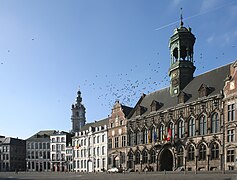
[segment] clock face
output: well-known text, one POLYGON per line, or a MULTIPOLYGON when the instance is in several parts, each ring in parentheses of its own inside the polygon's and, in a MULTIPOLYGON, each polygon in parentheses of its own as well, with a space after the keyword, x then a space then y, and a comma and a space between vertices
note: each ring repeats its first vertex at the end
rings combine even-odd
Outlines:
POLYGON ((176 77, 177 75, 176 71, 175 73, 173 73, 172 77, 176 77))

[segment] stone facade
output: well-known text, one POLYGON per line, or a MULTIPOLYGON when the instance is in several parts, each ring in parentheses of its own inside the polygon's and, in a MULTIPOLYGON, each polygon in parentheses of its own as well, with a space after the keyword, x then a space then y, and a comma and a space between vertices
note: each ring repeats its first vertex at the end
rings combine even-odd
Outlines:
POLYGON ((26 139, 26 155, 27 171, 49 171, 51 170, 50 165, 50 135, 54 134, 57 131, 52 130, 50 131, 41 131, 30 137, 31 138, 26 139))
MULTIPOLYGON (((224 170, 225 159, 223 134, 225 126, 223 126, 224 115, 223 110, 223 90, 226 78, 230 73, 230 64, 213 70, 195 77, 193 75, 195 69, 193 57, 193 48, 195 40, 195 36, 191 33, 191 28, 184 27, 181 19, 180 27, 176 28, 170 40, 171 65, 169 70, 170 82, 170 87, 156 91, 147 95, 143 94, 130 114, 128 118, 127 132, 128 134, 127 160, 127 167, 136 171, 142 171, 146 170, 155 171, 170 171, 183 169, 188 171, 211 170, 224 170)), ((227 129, 227 139, 232 140, 231 145, 226 144, 233 150, 235 139, 235 128, 232 123, 227 129)), ((236 152, 226 150, 235 155, 236 152)), ((232 99, 233 102, 227 101, 232 104, 236 101, 232 99)))
POLYGON ((0 171, 25 171, 26 169, 26 144, 24 140, 16 138, 6 137, 1 136, 0 139, 0 171))

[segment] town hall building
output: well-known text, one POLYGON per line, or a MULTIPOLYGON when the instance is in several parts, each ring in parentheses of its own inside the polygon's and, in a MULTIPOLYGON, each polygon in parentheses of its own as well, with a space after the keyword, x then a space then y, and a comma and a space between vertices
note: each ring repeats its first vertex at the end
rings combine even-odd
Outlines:
POLYGON ((237 124, 235 119, 236 87, 236 64, 228 64, 195 77, 193 75, 196 68, 194 62, 194 45, 196 39, 190 28, 186 28, 181 17, 180 27, 175 29, 169 41, 170 55, 170 67, 168 73, 170 77, 170 86, 146 95, 143 94, 129 115, 127 125, 127 136, 128 142, 126 151, 127 153, 127 168, 137 171, 151 170, 152 171, 172 171, 177 169, 181 169, 191 171, 236 169, 235 165, 236 153, 236 138, 235 133, 237 124), (224 95, 228 95, 227 96, 223 102, 224 95), (225 162, 229 164, 225 168, 225 162))

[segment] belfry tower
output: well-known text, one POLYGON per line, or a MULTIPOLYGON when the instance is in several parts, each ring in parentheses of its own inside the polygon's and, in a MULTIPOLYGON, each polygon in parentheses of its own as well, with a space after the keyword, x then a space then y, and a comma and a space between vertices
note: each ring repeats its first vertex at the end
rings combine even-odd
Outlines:
POLYGON ((86 111, 84 110, 86 110, 83 104, 82 103, 81 91, 79 90, 78 89, 77 96, 75 104, 72 104, 72 114, 71 118, 72 124, 72 133, 78 132, 81 128, 85 125, 86 121, 85 115, 86 111))
POLYGON ((195 37, 191 32, 191 28, 187 28, 182 25, 184 25, 182 15, 181 13, 180 22, 180 27, 175 29, 173 34, 170 39, 169 44, 171 59, 171 64, 169 69, 170 83, 170 95, 173 96, 178 96, 181 90, 183 90, 188 83, 193 79, 193 74, 196 68, 194 65, 193 56, 193 48, 195 41, 195 37))

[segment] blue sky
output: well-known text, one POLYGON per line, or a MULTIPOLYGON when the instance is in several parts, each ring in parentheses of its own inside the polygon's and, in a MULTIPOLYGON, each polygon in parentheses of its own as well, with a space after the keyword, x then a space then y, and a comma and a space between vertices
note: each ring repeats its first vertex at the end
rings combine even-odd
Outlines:
POLYGON ((184 25, 191 28, 197 39, 195 44, 194 55, 196 70, 195 75, 208 71, 236 60, 237 40, 237 2, 233 0, 201 0, 197 1, 183 0, 78 0, 0 0, 0 81, 1 85, 0 96, 0 135, 23 138, 27 138, 41 130, 51 129, 67 131, 71 129, 71 104, 75 102, 76 94, 79 86, 82 92, 83 104, 85 105, 87 122, 103 119, 111 114, 112 105, 118 98, 123 105, 134 106, 142 93, 146 94, 169 86, 168 70, 170 63, 168 41, 174 30, 179 24, 180 8, 183 8, 184 25))

